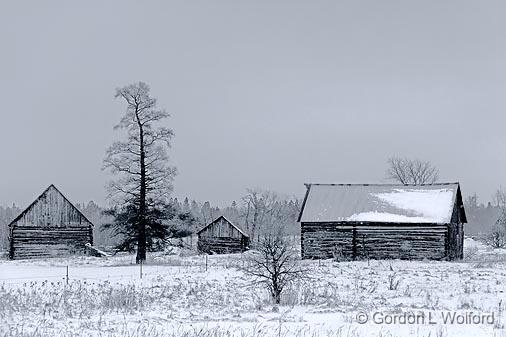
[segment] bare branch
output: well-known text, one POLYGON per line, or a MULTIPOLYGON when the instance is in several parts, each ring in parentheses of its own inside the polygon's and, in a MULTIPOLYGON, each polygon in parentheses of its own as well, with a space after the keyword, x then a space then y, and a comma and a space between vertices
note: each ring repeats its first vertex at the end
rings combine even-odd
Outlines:
POLYGON ((386 173, 388 178, 403 184, 413 184, 417 185, 424 184, 431 184, 437 182, 439 175, 439 170, 428 161, 412 160, 406 158, 392 157, 387 160, 388 167, 386 173))

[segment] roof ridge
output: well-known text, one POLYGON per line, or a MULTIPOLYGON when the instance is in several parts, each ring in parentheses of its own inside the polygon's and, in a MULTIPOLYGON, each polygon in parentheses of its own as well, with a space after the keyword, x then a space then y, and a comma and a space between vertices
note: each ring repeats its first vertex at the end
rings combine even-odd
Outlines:
POLYGON ((457 185, 461 184, 457 181, 458 182, 443 182, 435 183, 413 184, 391 183, 305 183, 304 185, 309 186, 307 185, 322 186, 439 186, 444 185, 442 186, 453 185, 457 185))

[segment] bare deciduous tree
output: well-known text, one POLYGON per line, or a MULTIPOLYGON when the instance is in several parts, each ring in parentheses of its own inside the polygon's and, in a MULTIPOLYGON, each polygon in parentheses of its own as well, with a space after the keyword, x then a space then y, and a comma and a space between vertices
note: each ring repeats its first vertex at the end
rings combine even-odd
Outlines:
POLYGON ((264 232, 269 231, 274 227, 287 227, 295 223, 300 207, 298 200, 291 200, 281 196, 277 193, 270 191, 255 189, 247 189, 247 194, 242 198, 244 211, 242 215, 244 222, 245 228, 248 232, 253 240, 264 232))
POLYGON ((505 208, 506 206, 506 190, 501 186, 493 195, 492 200, 493 198, 493 203, 498 207, 505 208))
POLYGON ((256 232, 257 227, 263 212, 264 206, 263 199, 261 195, 261 191, 257 189, 247 189, 247 193, 242 199, 245 207, 245 211, 244 218, 246 229, 249 233, 252 239, 254 240, 256 232))
POLYGON ((146 259, 146 248, 165 238, 168 234, 169 230, 163 223, 165 213, 164 208, 167 204, 169 194, 172 188, 171 183, 175 174, 175 168, 169 166, 167 150, 170 146, 170 141, 173 136, 173 130, 157 125, 169 116, 165 111, 157 108, 157 100, 150 96, 150 89, 147 84, 141 82, 116 89, 116 96, 124 100, 127 106, 124 115, 115 129, 122 129, 127 131, 127 140, 114 142, 107 151, 104 161, 104 169, 108 169, 119 178, 109 184, 109 197, 117 206, 108 212, 116 218, 111 226, 123 239, 122 243, 118 246, 118 250, 126 250, 130 251, 137 247, 137 264, 146 259))
POLYGON ((495 225, 490 233, 486 235, 485 239, 485 243, 493 248, 505 248, 506 246, 506 233, 502 227, 497 225, 495 225))
POLYGON ((428 161, 423 161, 416 159, 413 160, 405 158, 393 157, 388 159, 387 177, 402 184, 413 184, 417 185, 422 184, 428 184, 435 183, 439 177, 439 170, 428 161))
POLYGON ((308 271, 302 267, 296 251, 288 241, 284 237, 281 231, 267 234, 263 236, 258 246, 247 259, 245 266, 241 268, 245 274, 252 277, 254 284, 261 284, 266 287, 275 303, 279 304, 281 300, 281 295, 284 289, 291 284, 296 281, 302 280, 308 277, 308 271))
MULTIPOLYGON (((490 233, 485 236, 485 242, 490 246, 494 248, 506 248, 506 205, 503 203, 501 203, 501 208, 499 216, 490 233)), ((497 190, 499 192, 502 190, 497 190)))

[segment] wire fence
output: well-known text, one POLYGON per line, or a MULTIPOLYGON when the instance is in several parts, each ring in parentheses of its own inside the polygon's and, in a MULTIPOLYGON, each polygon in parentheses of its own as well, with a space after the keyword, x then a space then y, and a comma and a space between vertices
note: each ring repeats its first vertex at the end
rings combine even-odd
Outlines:
POLYGON ((19 281, 62 281, 68 282, 74 280, 90 280, 97 281, 118 280, 122 279, 127 280, 140 280, 157 276, 169 273, 181 274, 194 273, 204 273, 216 269, 235 269, 244 264, 244 259, 242 255, 224 259, 221 257, 211 256, 205 255, 198 255, 187 258, 175 256, 170 256, 163 260, 152 259, 147 263, 135 264, 119 260, 109 264, 75 264, 70 263, 66 265, 59 264, 55 265, 51 265, 37 264, 41 261, 34 261, 33 264, 24 259, 22 264, 15 264, 15 260, 10 267, 8 262, 5 267, 0 269, 0 284, 5 283, 19 283, 19 281))

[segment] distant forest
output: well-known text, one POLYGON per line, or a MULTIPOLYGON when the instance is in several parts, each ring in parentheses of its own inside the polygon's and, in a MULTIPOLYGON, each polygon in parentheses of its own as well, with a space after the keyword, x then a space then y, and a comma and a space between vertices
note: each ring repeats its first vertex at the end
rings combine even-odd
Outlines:
MULTIPOLYGON (((275 224, 281 225, 289 235, 298 235, 300 228, 297 219, 301 204, 301 199, 281 197, 277 194, 269 191, 249 190, 247 194, 238 202, 234 201, 227 207, 212 206, 209 201, 201 202, 187 198, 181 201, 176 198, 170 199, 170 205, 174 216, 167 224, 177 232, 182 233, 195 233, 201 228, 222 214, 235 224, 247 231, 254 240, 267 229, 275 224)), ((114 237, 109 229, 104 230, 103 226, 112 220, 102 212, 106 209, 91 201, 86 204, 75 204, 94 225, 94 245, 103 248, 114 246, 119 238, 114 237)), ((8 246, 8 225, 23 209, 15 205, 8 207, 0 207, 0 250, 6 250, 8 246)))
MULTIPOLYGON (((248 194, 237 202, 233 202, 227 207, 212 206, 209 201, 201 202, 187 198, 181 201, 176 198, 171 199, 171 205, 176 215, 168 224, 172 227, 184 231, 194 233, 217 217, 223 215, 236 224, 255 236, 261 235, 270 226, 275 223, 280 224, 286 229, 287 234, 298 235, 300 227, 297 219, 301 204, 301 200, 294 198, 281 198, 276 193, 262 191, 248 190, 248 194)), ((480 203, 476 194, 465 198, 465 207, 468 223, 465 227, 465 234, 469 236, 480 237, 480 235, 489 233, 500 215, 501 203, 497 201, 485 203, 480 203)), ((106 209, 91 201, 85 205, 79 203, 75 205, 95 224, 94 235, 94 245, 98 247, 110 247, 116 244, 117 238, 113 237, 108 230, 103 231, 103 225, 110 221, 102 212, 106 209)), ((23 210, 15 204, 9 207, 0 207, 0 249, 5 250, 8 246, 8 224, 23 210)))
POLYGON ((468 222, 463 229, 466 236, 474 236, 478 238, 484 234, 489 234, 492 230, 501 213, 501 209, 504 207, 504 203, 494 197, 494 202, 489 202, 485 205, 484 203, 480 203, 476 194, 468 197, 464 200, 464 205, 468 222))

